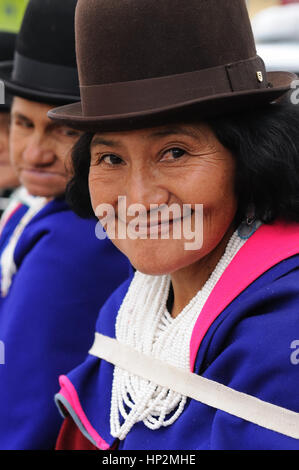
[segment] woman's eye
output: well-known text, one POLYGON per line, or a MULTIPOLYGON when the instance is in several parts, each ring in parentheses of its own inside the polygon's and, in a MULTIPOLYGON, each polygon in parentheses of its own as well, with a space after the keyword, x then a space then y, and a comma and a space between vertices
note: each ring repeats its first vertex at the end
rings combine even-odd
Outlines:
POLYGON ((100 156, 99 163, 103 162, 111 166, 120 165, 123 161, 121 158, 115 155, 111 154, 108 155, 100 156))
POLYGON ((73 138, 80 137, 81 133, 80 132, 75 130, 71 128, 67 128, 61 127, 62 128, 58 128, 58 132, 62 135, 64 136, 73 138))
POLYGON ((34 127, 32 123, 28 121, 19 120, 15 120, 15 125, 16 125, 23 128, 28 129, 30 129, 34 127))
POLYGON ((186 154, 185 150, 178 148, 174 148, 167 150, 163 155, 163 160, 173 160, 181 158, 182 156, 186 154))

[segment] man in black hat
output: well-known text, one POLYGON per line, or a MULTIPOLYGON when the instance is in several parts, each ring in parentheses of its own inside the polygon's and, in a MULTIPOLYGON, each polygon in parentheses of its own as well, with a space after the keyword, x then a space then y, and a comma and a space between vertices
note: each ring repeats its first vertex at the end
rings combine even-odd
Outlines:
MULTIPOLYGON (((3 96, 0 97, 4 99, 3 100, 0 105, 0 216, 6 208, 9 202, 9 198, 12 192, 12 189, 18 186, 19 182, 15 172, 10 163, 9 154, 9 129, 10 115, 11 97, 7 92, 5 95, 4 84, 3 86, 3 96)), ((8 61, 12 64, 15 46, 16 34, 2 31, 0 33, 0 61, 8 61)))
POLYGON ((17 41, 12 75, 7 64, 0 69, 0 77, 5 80, 6 87, 14 96, 12 108, 10 140, 11 158, 22 184, 20 193, 7 210, 2 221, 0 243, 1 294, 0 299, 0 340, 3 352, 0 362, 0 449, 48 449, 53 447, 60 424, 52 397, 57 388, 57 378, 80 362, 92 340, 94 323, 100 308, 108 296, 128 275, 128 260, 107 240, 97 240, 95 233, 96 219, 81 220, 71 211, 64 198, 65 189, 69 179, 68 156, 80 133, 66 126, 53 123, 46 115, 55 105, 71 103, 79 99, 79 93, 74 40, 74 15, 76 0, 30 0, 17 41))

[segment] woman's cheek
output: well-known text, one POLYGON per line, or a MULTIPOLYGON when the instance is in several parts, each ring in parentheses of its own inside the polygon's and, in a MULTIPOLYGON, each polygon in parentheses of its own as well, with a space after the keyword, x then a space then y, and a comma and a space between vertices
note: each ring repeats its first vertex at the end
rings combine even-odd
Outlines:
POLYGON ((103 188, 101 189, 102 185, 100 183, 98 179, 94 174, 90 174, 89 177, 89 190, 90 194, 91 202, 94 212, 96 211, 96 207, 102 202, 103 192, 103 188))
POLYGON ((89 177, 89 189, 92 206, 94 211, 102 204, 110 204, 114 209, 115 205, 115 201, 117 201, 119 188, 117 182, 111 178, 107 178, 102 175, 95 172, 90 172, 89 177))

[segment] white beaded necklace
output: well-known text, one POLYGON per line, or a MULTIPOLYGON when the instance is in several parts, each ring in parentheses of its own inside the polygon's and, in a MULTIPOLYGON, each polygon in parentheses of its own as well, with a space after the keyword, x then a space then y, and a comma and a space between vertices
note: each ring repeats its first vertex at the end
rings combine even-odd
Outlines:
MULTIPOLYGON (((224 253, 210 277, 203 287, 175 319, 171 317, 166 306, 170 287, 171 279, 169 275, 159 276, 151 276, 136 272, 133 280, 119 310, 116 322, 116 338, 121 342, 128 345, 145 354, 164 361, 173 366, 188 370, 190 362, 189 351, 189 346, 194 325, 207 299, 226 268, 246 241, 240 237, 236 231, 231 238, 224 253)), ((172 424, 181 415, 188 397, 186 397, 134 375, 115 366, 113 381, 110 415, 110 424, 112 436, 121 440, 125 438, 135 423, 142 421, 148 428, 155 430, 172 424)))

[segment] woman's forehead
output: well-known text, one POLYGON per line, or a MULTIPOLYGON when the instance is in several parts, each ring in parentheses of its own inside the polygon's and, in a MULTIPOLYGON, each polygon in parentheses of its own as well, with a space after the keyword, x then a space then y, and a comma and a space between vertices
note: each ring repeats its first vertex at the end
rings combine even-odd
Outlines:
POLYGON ((202 123, 172 123, 165 125, 154 127, 135 130, 114 132, 99 132, 94 135, 91 144, 92 147, 98 145, 112 145, 130 139, 141 138, 149 140, 153 140, 174 135, 180 135, 198 139, 206 133, 211 132, 208 126, 202 123))

